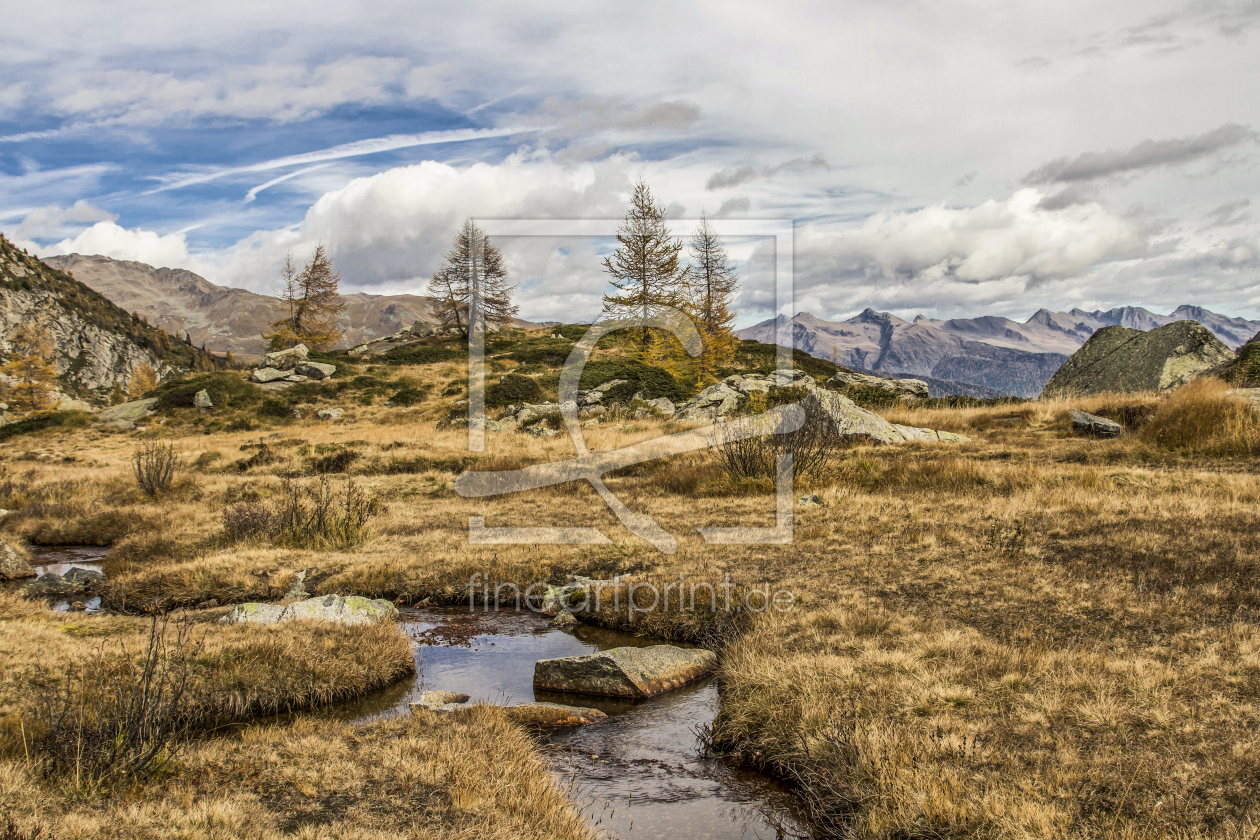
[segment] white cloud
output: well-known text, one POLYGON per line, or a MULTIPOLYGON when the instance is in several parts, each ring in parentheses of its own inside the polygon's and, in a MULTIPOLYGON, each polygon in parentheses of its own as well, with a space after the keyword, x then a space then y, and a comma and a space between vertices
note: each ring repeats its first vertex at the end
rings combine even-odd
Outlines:
POLYGON ((149 230, 123 228, 112 221, 100 221, 71 238, 67 238, 49 247, 35 249, 40 256, 77 253, 88 255, 102 255, 121 260, 131 260, 158 267, 177 267, 208 275, 215 274, 215 263, 190 255, 184 233, 161 235, 149 230))

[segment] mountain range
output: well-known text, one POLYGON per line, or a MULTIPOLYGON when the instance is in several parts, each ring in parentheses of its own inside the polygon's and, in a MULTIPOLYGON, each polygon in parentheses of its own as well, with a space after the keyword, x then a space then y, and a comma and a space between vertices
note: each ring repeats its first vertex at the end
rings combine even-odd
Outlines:
MULTIPOLYGON (((1182 305, 1168 315, 1160 315, 1139 307, 1123 307, 1109 310, 1054 312, 1042 308, 1023 323, 998 316, 941 320, 918 316, 911 321, 870 309, 844 321, 826 321, 803 311, 790 319, 791 346, 852 369, 862 369, 885 375, 910 376, 943 380, 942 385, 931 389, 934 395, 947 393, 949 383, 971 384, 1018 396, 1036 397, 1057 369, 1097 330, 1111 325, 1147 330, 1178 321, 1194 320, 1204 325, 1232 349, 1238 349, 1260 330, 1260 321, 1221 315, 1197 306, 1182 305)), ((739 337, 774 344, 779 327, 789 320, 783 315, 737 332, 739 337)))

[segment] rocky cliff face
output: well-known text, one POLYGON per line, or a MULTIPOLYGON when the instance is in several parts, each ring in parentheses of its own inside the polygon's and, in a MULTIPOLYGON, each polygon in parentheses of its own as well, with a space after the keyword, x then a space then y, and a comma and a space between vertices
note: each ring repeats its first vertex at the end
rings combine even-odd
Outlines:
POLYGON ((1126 392, 1169 390, 1178 387, 1235 359, 1235 353, 1205 327, 1194 321, 1178 321, 1146 332, 1121 326, 1108 327, 1100 330, 1057 371, 1046 386, 1043 395, 1090 394, 1109 391, 1126 392))
POLYGON ((117 384, 128 388, 137 372, 147 364, 163 379, 180 369, 210 369, 214 365, 209 355, 179 342, 173 337, 138 320, 92 290, 26 254, 0 236, 0 352, 10 353, 10 339, 23 323, 38 323, 46 332, 56 352, 51 360, 58 373, 62 393, 81 399, 101 403, 117 384))

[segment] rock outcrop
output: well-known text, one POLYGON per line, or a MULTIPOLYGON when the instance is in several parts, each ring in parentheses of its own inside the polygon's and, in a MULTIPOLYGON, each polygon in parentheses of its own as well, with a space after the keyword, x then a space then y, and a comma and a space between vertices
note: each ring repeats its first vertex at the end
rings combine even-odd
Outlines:
POLYGON ((1236 355, 1210 331, 1195 321, 1178 321, 1146 332, 1117 326, 1099 330, 1056 372, 1043 391, 1043 397, 1114 392, 1160 391, 1174 389, 1234 359, 1236 355))
POLYGON ((541 660, 535 663, 534 688, 551 691, 634 698, 651 697, 702 678, 714 670, 717 660, 712 651, 677 648, 666 644, 642 648, 617 648, 588 655, 541 660))
POLYGON ((150 368, 163 380, 177 371, 191 369, 195 360, 200 370, 214 367, 208 354, 136 318, 75 279, 26 254, 0 236, 0 352, 10 353, 14 336, 21 324, 37 324, 53 346, 52 363, 58 375, 59 398, 74 397, 98 404, 106 402, 116 385, 128 389, 141 369, 150 368))
POLYGON ((857 406, 853 401, 841 394, 817 388, 809 394, 802 406, 809 412, 819 411, 829 418, 842 438, 889 445, 914 441, 963 443, 969 441, 969 437, 949 432, 894 424, 879 415, 857 406))
POLYGON ((927 383, 917 379, 894 379, 868 375, 840 369, 827 383, 829 388, 876 388, 907 399, 917 399, 930 397, 927 383))
POLYGON ((1107 438, 1117 437, 1123 433, 1124 427, 1120 424, 1112 420, 1075 409, 1071 409, 1070 414, 1074 429, 1078 432, 1096 437, 1107 438))
POLYGON ((398 610, 391 602, 381 599, 373 600, 358 596, 327 595, 287 604, 249 603, 237 605, 219 621, 223 624, 249 623, 272 624, 295 620, 324 620, 350 625, 358 625, 397 620, 398 610))

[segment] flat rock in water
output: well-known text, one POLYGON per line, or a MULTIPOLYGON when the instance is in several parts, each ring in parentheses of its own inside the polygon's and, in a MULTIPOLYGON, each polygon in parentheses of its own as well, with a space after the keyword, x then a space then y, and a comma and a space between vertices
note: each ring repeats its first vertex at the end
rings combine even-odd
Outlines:
POLYGON ((23 556, 5 541, 0 540, 0 579, 7 580, 13 580, 36 577, 36 573, 23 556))
POLYGON ((511 719, 520 724, 542 726, 570 726, 597 723, 607 719, 607 714, 597 709, 570 706, 545 702, 534 702, 507 707, 505 711, 511 719))
POLYGON ((442 690, 425 691, 419 701, 410 703, 409 707, 412 712, 423 710, 443 714, 450 713, 465 708, 469 699, 469 695, 442 690))
POLYGON ((48 573, 25 585, 23 592, 28 595, 71 595, 84 591, 85 587, 82 583, 67 579, 58 574, 48 573))
POLYGON ((272 624, 293 620, 306 619, 324 620, 350 625, 361 625, 397 619, 398 610, 391 602, 381 599, 373 600, 358 596, 326 595, 288 604, 249 603, 237 605, 219 621, 223 624, 249 623, 272 624))
POLYGON ((1124 429, 1122 425, 1112 420, 1075 409, 1071 409, 1070 414, 1073 422, 1073 426, 1076 431, 1098 437, 1109 438, 1116 437, 1123 433, 1124 429))
POLYGON ((699 649, 682 649, 665 644, 642 648, 616 648, 583 656, 539 660, 535 665, 534 688, 552 691, 636 698, 653 696, 697 680, 713 671, 717 663, 716 655, 710 651, 699 649))

